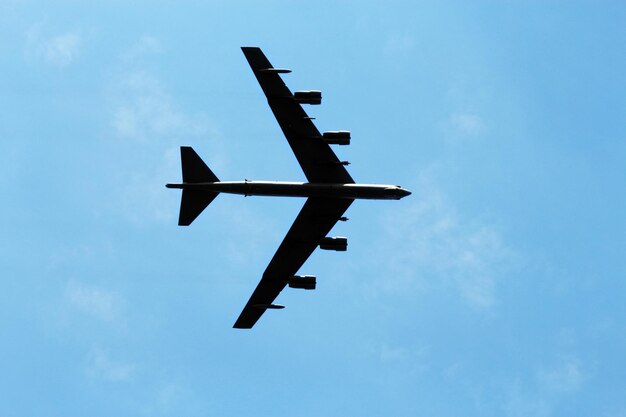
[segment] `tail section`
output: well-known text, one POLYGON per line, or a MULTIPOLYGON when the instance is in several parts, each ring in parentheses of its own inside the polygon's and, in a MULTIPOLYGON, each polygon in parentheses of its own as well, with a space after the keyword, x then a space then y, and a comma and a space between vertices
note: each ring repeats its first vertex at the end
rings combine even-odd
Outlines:
MULTIPOLYGON (((183 183, 195 183, 220 182, 215 175, 191 147, 181 146, 181 159, 183 183)), ((187 226, 191 224, 212 201, 217 197, 218 193, 203 191, 183 189, 182 194, 178 225, 181 226, 187 226)))

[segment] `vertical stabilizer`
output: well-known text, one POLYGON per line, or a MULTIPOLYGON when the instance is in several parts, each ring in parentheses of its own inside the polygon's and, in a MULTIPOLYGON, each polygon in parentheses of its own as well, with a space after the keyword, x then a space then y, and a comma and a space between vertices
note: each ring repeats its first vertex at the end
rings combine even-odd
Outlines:
POLYGON ((181 152, 182 174, 184 183, 220 182, 219 180, 199 156, 191 147, 181 146, 181 152))

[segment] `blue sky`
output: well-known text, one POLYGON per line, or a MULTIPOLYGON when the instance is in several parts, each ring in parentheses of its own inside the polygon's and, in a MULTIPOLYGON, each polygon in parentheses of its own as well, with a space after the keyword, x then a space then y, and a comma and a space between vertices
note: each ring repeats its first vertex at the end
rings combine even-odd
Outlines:
POLYGON ((0 416, 37 416, 575 416, 626 416, 626 283, 625 161, 626 157, 626 5, 620 1, 531 1, 147 2, 0 1, 0 242, 3 289, 0 294, 0 416), (307 108, 321 130, 351 129, 354 143, 336 150, 358 182, 401 184, 414 194, 399 202, 356 202, 332 232, 351 239, 348 253, 316 252, 300 272, 319 276, 317 292, 284 291, 278 300, 288 308, 267 313, 251 332, 230 328, 304 201, 298 199, 219 197, 189 229, 176 226, 180 194, 163 186, 180 179, 178 146, 192 145, 221 179, 304 180, 303 176, 241 52, 239 46, 261 46, 274 65, 294 70, 284 78, 291 89, 321 89, 324 104, 307 108))

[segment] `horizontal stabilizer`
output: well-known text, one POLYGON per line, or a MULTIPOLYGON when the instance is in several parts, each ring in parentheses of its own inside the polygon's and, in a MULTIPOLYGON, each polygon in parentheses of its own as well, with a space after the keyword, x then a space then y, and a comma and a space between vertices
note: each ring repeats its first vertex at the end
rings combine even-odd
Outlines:
POLYGON ((191 190, 183 190, 182 195, 178 226, 187 226, 191 224, 212 201, 216 198, 219 193, 191 190))

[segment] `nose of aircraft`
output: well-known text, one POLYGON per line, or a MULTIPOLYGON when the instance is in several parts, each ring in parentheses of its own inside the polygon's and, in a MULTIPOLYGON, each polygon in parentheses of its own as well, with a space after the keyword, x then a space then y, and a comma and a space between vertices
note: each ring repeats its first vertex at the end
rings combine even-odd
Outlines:
POLYGON ((399 192, 400 198, 402 198, 411 195, 411 192, 407 190, 400 187, 399 188, 399 192))

